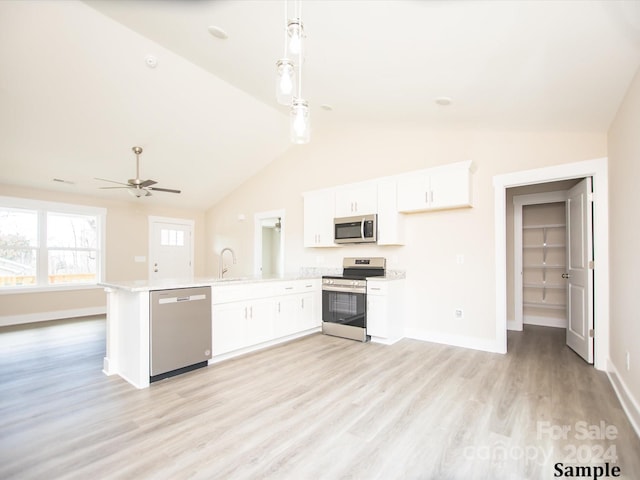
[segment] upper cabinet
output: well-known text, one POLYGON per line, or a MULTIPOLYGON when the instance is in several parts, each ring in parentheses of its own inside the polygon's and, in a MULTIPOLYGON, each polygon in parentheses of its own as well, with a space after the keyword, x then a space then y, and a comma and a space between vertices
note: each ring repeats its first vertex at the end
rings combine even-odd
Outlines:
POLYGON ((334 241, 333 223, 335 208, 335 192, 332 190, 321 190, 317 191, 304 193, 304 247, 334 247, 339 246, 334 241))
POLYGON ((449 209, 472 206, 471 175, 471 160, 377 179, 356 184, 338 186, 332 189, 320 190, 304 193, 304 247, 335 247, 340 245, 334 243, 334 217, 357 217, 361 215, 377 214, 378 245, 404 245, 404 213, 449 209))
POLYGON ((471 184, 471 162, 467 161, 403 175, 397 178, 397 208, 399 212, 414 212, 464 207, 472 205, 471 184))
POLYGON ((369 183, 345 187, 339 187, 335 192, 335 217, 346 217, 371 214, 377 213, 377 185, 375 181, 369 183))

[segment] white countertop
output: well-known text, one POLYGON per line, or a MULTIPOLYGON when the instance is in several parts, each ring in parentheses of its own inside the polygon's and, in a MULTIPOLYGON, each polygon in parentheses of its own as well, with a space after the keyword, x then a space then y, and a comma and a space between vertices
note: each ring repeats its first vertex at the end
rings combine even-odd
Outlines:
POLYGON ((106 282, 99 282, 98 285, 108 289, 122 290, 132 292, 142 292, 158 290, 199 287, 204 286, 219 286, 245 284, 261 282, 288 281, 315 278, 319 279, 322 276, 316 274, 296 273, 286 275, 260 276, 252 276, 229 278, 200 277, 157 280, 137 280, 106 282))

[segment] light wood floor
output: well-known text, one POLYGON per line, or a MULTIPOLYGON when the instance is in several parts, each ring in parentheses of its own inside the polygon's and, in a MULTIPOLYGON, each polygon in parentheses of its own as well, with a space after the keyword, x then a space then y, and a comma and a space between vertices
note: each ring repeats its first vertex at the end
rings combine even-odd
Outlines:
POLYGON ((390 346, 365 344, 318 334, 153 384, 148 390, 137 390, 117 377, 107 377, 101 373, 105 342, 104 319, 52 322, 31 328, 0 327, 0 479, 180 479, 189 478, 204 479, 553 479, 553 463, 572 459, 602 464, 601 451, 614 448, 624 478, 640 479, 640 443, 619 405, 605 375, 585 363, 564 346, 563 330, 536 327, 509 335, 509 355, 499 355, 409 340, 390 346), (603 421, 618 428, 615 440, 577 440, 575 428, 578 421, 597 426, 603 421), (566 439, 553 440, 543 427, 571 426, 566 439))

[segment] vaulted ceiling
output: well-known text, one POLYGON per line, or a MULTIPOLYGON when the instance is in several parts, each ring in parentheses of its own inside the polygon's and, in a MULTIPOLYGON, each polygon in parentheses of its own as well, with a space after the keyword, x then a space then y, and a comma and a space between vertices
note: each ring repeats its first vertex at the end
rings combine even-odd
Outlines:
MULTIPOLYGON (((170 0, 4 1, 0 7, 0 183, 114 196, 126 193, 101 189, 94 176, 121 181, 135 177, 134 145, 142 145, 141 177, 158 180, 157 186, 182 189, 182 195, 156 193, 148 201, 201 209, 209 207, 290 148, 313 148, 313 144, 293 147, 288 141, 288 111, 275 103, 275 61, 283 55, 284 0, 232 0, 212 1, 170 0), (207 31, 210 25, 226 30, 228 39, 217 39, 207 31), (145 60, 151 54, 158 64, 151 69, 145 60), (52 182, 55 177, 74 183, 52 182)), ((535 1, 303 0, 302 16, 306 33, 303 93, 310 103, 314 132, 344 124, 404 122, 423 125, 427 129, 541 130, 606 132, 640 62, 640 1, 535 1), (439 106, 436 97, 451 97, 451 106, 439 106)))

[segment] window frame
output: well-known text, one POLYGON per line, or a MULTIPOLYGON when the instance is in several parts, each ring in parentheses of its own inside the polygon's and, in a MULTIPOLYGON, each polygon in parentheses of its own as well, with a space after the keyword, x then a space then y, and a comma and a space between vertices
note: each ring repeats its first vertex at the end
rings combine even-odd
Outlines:
POLYGON ((28 286, 23 285, 17 286, 0 286, 0 295, 17 293, 44 292, 72 290, 95 289, 104 279, 106 251, 106 219, 107 209, 100 207, 45 201, 23 198, 0 196, 0 209, 25 209, 37 212, 37 246, 32 248, 37 252, 36 273, 36 284, 28 286), (70 250, 79 251, 89 250, 97 252, 98 258, 96 262, 96 278, 95 282, 80 283, 48 284, 48 250, 66 250, 62 248, 56 247, 49 248, 47 244, 47 213, 57 213, 79 215, 95 216, 97 220, 97 241, 98 245, 96 249, 76 248, 70 250))

